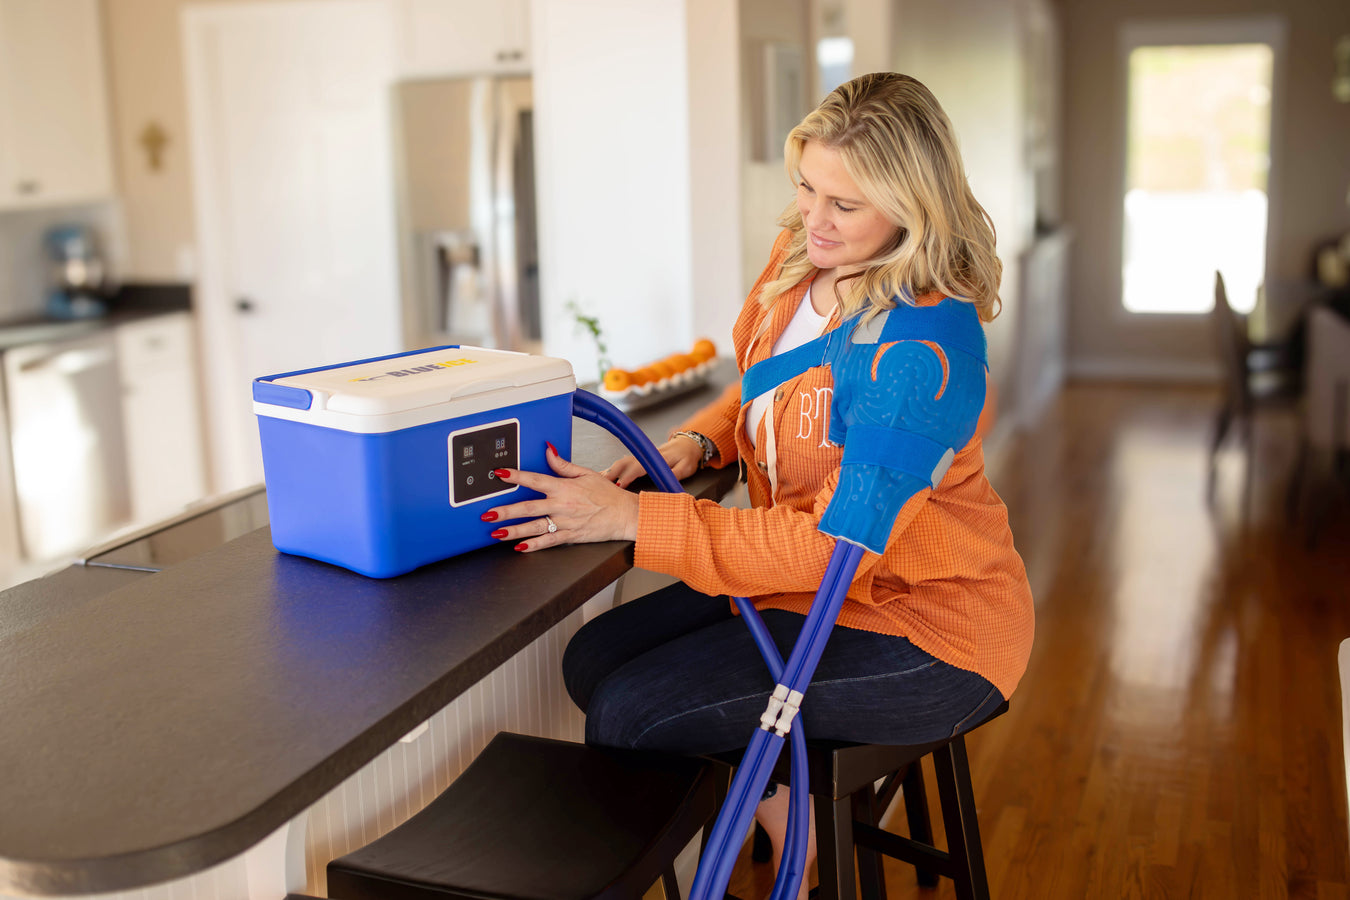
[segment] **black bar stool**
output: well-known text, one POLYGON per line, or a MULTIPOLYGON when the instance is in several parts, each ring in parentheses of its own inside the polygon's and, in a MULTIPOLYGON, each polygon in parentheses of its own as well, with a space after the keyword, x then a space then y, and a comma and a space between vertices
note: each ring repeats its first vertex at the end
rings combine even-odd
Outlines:
POLYGON ((335 900, 506 900, 633 900, 660 880, 668 900, 679 898, 673 866, 676 856, 713 817, 726 794, 729 769, 713 760, 607 749, 504 732, 497 735, 446 790, 416 815, 376 841, 327 864, 328 895, 335 900))
MULTIPOLYGON (((934 886, 939 875, 954 880, 958 900, 988 900, 989 894, 964 735, 973 728, 952 738, 921 745, 897 746, 808 741, 807 761, 816 817, 817 840, 818 900, 854 900, 860 887, 863 900, 886 900, 882 855, 915 865, 921 885, 934 886), (934 847, 921 762, 927 755, 933 757, 948 849, 943 851, 934 847), (902 785, 910 838, 879 829, 879 818, 902 785), (856 852, 859 876, 855 883, 853 861, 856 852), (873 786, 885 778, 879 790, 873 786)), ((786 784, 791 770, 784 752, 775 770, 774 779, 786 784)), ((1006 700, 974 728, 1007 712, 1006 700)))
MULTIPOLYGON (((329 894, 335 900, 580 900, 585 897, 624 900, 640 896, 660 878, 667 900, 679 897, 673 869, 674 858, 716 813, 726 795, 731 754, 714 760, 615 750, 501 732, 441 795, 408 821, 374 842, 327 864, 329 894)), ((898 746, 809 741, 807 759, 815 807, 817 834, 818 900, 853 900, 861 887, 863 900, 886 900, 882 855, 914 864, 921 884, 935 886, 940 875, 954 880, 958 900, 989 900, 964 734, 922 745, 898 746), (948 849, 934 847, 921 761, 933 757, 948 849), (879 818, 903 785, 910 838, 879 829, 879 818)), ((773 777, 786 784, 790 776, 788 755, 781 756, 773 777)), ((990 721, 1008 710, 1006 700, 979 724, 990 721)))

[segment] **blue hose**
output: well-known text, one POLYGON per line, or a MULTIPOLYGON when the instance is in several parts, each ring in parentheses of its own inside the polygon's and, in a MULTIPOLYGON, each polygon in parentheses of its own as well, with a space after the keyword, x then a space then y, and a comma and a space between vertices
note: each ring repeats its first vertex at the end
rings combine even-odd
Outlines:
POLYGON ((650 477, 663 492, 680 493, 684 489, 654 444, 624 413, 608 401, 588 391, 577 389, 573 396, 573 416, 597 425, 617 437, 642 465, 650 477))
MULTIPOLYGON (((785 739, 781 734, 762 727, 754 732, 711 833, 690 894, 690 900, 710 900, 723 897, 743 838, 770 778, 785 739)), ((803 693, 811 680, 864 550, 858 545, 838 540, 801 633, 785 665, 756 609, 744 597, 735 600, 772 677, 791 692, 803 693)), ((792 746, 791 800, 787 844, 770 900, 786 900, 796 896, 803 877, 808 847, 809 791, 804 730, 799 725, 786 731, 792 746)), ((572 414, 612 432, 636 458, 661 490, 674 493, 684 490, 651 440, 625 415, 605 399, 584 390, 575 391, 572 414)))
MULTIPOLYGON (((805 876, 805 861, 807 857, 809 837, 810 795, 809 790, 796 790, 795 783, 792 789, 785 848, 770 900, 785 900, 796 897, 801 881, 805 876)), ((734 600, 775 682, 781 680, 784 664, 774 642, 758 612, 747 598, 737 596, 734 600)), ((807 771, 805 729, 800 725, 790 731, 791 772, 802 772, 805 779, 807 771)), ((806 787, 806 780, 799 786, 806 787)))
MULTIPOLYGON (((784 739, 773 732, 760 728, 754 733, 714 828, 690 893, 690 900, 710 900, 724 896, 740 843, 771 775, 784 739)), ((863 548, 841 541, 836 544, 821 585, 779 682, 791 691, 803 692, 813 674, 863 552, 863 548)), ((791 790, 800 803, 810 792, 804 762, 793 768, 791 790)), ((804 869, 805 842, 800 840, 789 846, 794 858, 785 853, 782 868, 804 869), (798 846, 802 847, 801 856, 796 855, 798 846)), ((780 870, 780 881, 775 884, 775 897, 779 896, 783 874, 780 870)), ((806 830, 805 822, 798 822, 798 830, 806 830)))

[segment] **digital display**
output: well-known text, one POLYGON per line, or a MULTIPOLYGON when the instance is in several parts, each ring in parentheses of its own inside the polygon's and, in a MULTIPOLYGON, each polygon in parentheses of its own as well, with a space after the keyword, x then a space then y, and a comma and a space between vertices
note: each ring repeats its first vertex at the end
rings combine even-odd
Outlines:
POLYGON ((519 423, 514 419, 454 433, 449 436, 450 484, 450 503, 457 506, 493 495, 513 491, 517 486, 504 483, 496 478, 494 470, 500 468, 519 468, 519 423))

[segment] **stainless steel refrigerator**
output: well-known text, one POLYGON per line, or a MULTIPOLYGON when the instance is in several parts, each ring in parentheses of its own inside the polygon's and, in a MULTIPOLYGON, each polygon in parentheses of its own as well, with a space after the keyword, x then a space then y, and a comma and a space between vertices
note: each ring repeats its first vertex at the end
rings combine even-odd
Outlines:
POLYGON ((396 87, 403 198, 401 216, 409 233, 405 258, 413 270, 405 282, 415 295, 415 312, 425 340, 538 352, 541 343, 532 116, 532 89, 529 77, 486 76, 405 82, 396 87))

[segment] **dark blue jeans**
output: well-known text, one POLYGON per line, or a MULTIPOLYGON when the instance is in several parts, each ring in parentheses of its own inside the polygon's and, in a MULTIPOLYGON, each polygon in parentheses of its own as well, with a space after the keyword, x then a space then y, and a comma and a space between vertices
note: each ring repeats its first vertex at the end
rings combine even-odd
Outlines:
MULTIPOLYGON (((727 597, 708 597, 678 582, 598 616, 574 635, 561 662, 566 686, 574 702, 586 713, 587 743, 698 755, 745 748, 775 686, 745 624, 731 613, 727 597)), ((800 718, 808 738, 887 744, 911 744, 943 739, 977 724, 1004 700, 998 690, 981 675, 943 663, 905 639, 836 626, 804 699, 800 718)), ((762 615, 785 661, 806 617, 785 611, 767 610, 762 615)))

